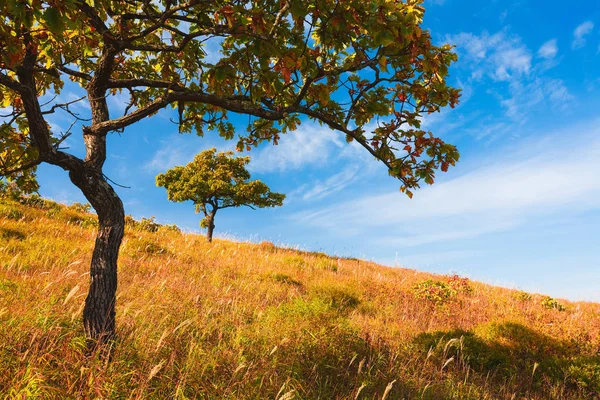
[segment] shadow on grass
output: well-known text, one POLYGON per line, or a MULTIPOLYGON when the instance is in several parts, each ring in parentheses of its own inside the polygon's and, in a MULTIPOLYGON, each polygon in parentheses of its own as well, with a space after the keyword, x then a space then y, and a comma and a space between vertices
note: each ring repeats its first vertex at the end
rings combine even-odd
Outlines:
POLYGON ((460 330, 443 331, 419 334, 412 343, 426 355, 427 361, 458 372, 474 371, 483 377, 488 377, 499 382, 512 383, 512 390, 539 393, 544 393, 550 386, 580 393, 585 398, 592 398, 600 392, 600 357, 596 354, 582 354, 576 343, 560 341, 520 324, 508 322, 500 324, 491 324, 478 327, 475 332, 460 330))

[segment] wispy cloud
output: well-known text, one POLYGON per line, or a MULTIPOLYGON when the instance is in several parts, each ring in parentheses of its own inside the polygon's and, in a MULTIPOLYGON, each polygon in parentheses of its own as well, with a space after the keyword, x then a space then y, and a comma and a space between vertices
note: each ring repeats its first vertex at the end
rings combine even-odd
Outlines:
POLYGON ((550 216, 562 216, 600 208, 600 165, 597 161, 600 156, 600 128, 574 141, 578 128, 573 129, 535 142, 520 142, 522 150, 512 157, 505 156, 511 149, 506 149, 500 153, 505 158, 493 164, 487 164, 481 159, 479 167, 458 178, 420 190, 411 201, 396 193, 384 193, 358 197, 323 210, 307 211, 296 214, 295 218, 301 222, 331 230, 334 235, 351 235, 360 233, 356 228, 372 232, 383 232, 374 241, 402 247, 474 237, 493 232, 510 230, 523 225, 544 221, 550 216))
POLYGON ((510 97, 502 100, 501 104, 505 109, 506 116, 520 123, 524 123, 531 108, 539 104, 544 102, 556 109, 564 110, 566 106, 573 97, 569 92, 561 79, 536 78, 532 81, 524 84, 518 81, 511 83, 510 88, 510 97))
POLYGON ((572 49, 578 49, 584 47, 586 43, 586 36, 592 32, 594 25, 591 21, 587 21, 577 26, 573 33, 574 39, 572 43, 572 49))
POLYGON ((296 190, 289 194, 288 199, 299 199, 305 201, 319 200, 342 190, 358 179, 360 167, 357 165, 349 165, 340 172, 335 174, 324 180, 319 180, 310 185, 304 185, 296 190))
POLYGON ((340 141, 339 134, 327 128, 324 128, 317 125, 305 122, 298 130, 283 135, 277 146, 268 145, 259 150, 257 154, 253 155, 249 170, 257 172, 264 173, 280 171, 296 170, 310 165, 323 164, 329 160, 330 154, 334 149, 342 147, 344 144, 340 141))
POLYGON ((214 146, 207 140, 200 141, 201 145, 190 146, 190 144, 185 137, 180 137, 167 142, 163 142, 163 146, 156 151, 150 160, 143 165, 143 169, 152 173, 163 172, 177 165, 183 165, 191 161, 195 155, 204 150, 212 147, 216 147, 220 151, 232 150, 233 144, 228 142, 229 147, 219 146, 214 146))
POLYGON ((556 39, 553 39, 546 42, 539 48, 538 53, 537 53, 539 57, 546 59, 551 59, 555 57, 558 52, 557 41, 556 39))
MULTIPOLYGON (((447 37, 448 41, 456 43, 462 58, 459 65, 471 74, 468 85, 476 89, 484 84, 488 93, 495 96, 504 110, 504 117, 508 117, 510 123, 520 126, 527 121, 532 110, 536 106, 545 105, 552 109, 564 111, 573 98, 562 79, 546 77, 545 71, 557 65, 558 48, 556 39, 547 40, 538 50, 536 59, 532 58, 532 53, 518 35, 510 34, 505 30, 491 35, 485 31, 478 35, 465 32, 447 37)), ((495 137, 499 135, 484 135, 480 133, 489 130, 482 126, 478 131, 477 137, 495 137)), ((507 121, 488 121, 492 126, 507 125, 507 121)))
POLYGON ((520 76, 524 74, 528 74, 531 68, 532 55, 527 47, 523 44, 518 36, 509 36, 505 32, 501 32, 491 35, 485 31, 480 35, 475 35, 471 33, 461 33, 447 37, 448 42, 456 44, 459 48, 459 52, 465 55, 465 61, 470 63, 473 68, 472 79, 480 79, 487 75, 496 81, 506 81, 515 76, 520 76))

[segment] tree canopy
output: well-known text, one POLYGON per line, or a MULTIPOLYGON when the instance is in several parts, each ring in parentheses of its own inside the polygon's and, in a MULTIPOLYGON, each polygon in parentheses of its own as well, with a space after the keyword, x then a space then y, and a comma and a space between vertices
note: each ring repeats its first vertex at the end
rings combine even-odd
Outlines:
POLYGON ((421 116, 458 102, 459 91, 448 86, 445 81, 450 63, 456 59, 451 45, 433 46, 428 32, 420 27, 424 11, 421 0, 365 0, 211 1, 202 0, 122 1, 12 1, 4 2, 3 15, 8 16, 0 24, 2 69, 0 100, 3 107, 13 107, 12 123, 2 125, 1 166, 5 172, 30 166, 40 161, 65 164, 73 160, 52 155, 62 137, 57 133, 51 134, 46 126, 35 133, 27 119, 34 111, 44 114, 70 110, 67 103, 50 103, 42 110, 28 110, 23 94, 39 96, 47 92, 59 93, 67 78, 96 94, 87 96, 96 117, 84 130, 86 135, 97 138, 130 125, 168 105, 177 109, 181 131, 203 131, 215 129, 226 138, 234 137, 234 127, 227 119, 228 112, 249 114, 248 132, 238 138, 240 149, 267 140, 277 142, 282 134, 300 125, 302 115, 342 132, 349 141, 355 140, 386 165, 391 175, 402 181, 402 189, 418 188, 420 181, 433 183, 435 168, 445 170, 458 159, 456 148, 420 129, 421 116), (131 104, 126 115, 108 119, 108 107, 97 105, 107 96, 115 95, 121 91, 129 91, 131 104), (214 45, 220 46, 218 56, 208 51, 214 45))
POLYGON ((285 194, 271 192, 268 186, 259 180, 250 180, 250 174, 245 166, 250 162, 250 157, 235 157, 232 151, 217 153, 215 148, 204 151, 195 156, 194 160, 184 166, 177 166, 164 173, 157 176, 156 181, 158 186, 165 187, 169 200, 177 202, 192 201, 196 207, 196 212, 201 212, 205 215, 201 222, 201 226, 208 229, 207 238, 211 241, 214 227, 214 218, 217 211, 225 208, 246 206, 254 209, 254 207, 260 208, 282 206, 285 194))

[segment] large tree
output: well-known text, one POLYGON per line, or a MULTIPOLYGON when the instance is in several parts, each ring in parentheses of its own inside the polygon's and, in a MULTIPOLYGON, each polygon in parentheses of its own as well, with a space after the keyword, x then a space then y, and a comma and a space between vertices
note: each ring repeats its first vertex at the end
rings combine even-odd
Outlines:
POLYGON ((232 151, 217 153, 216 148, 203 151, 195 156, 194 160, 184 166, 177 166, 156 177, 156 184, 166 189, 169 200, 177 202, 192 201, 196 207, 196 212, 201 212, 205 215, 201 222, 201 226, 207 229, 207 239, 211 243, 215 226, 214 221, 217 211, 221 209, 246 206, 253 209, 256 207, 261 208, 281 206, 286 194, 271 192, 268 186, 259 180, 250 180, 250 174, 245 166, 250 162, 250 157, 235 157, 232 151))
POLYGON ((421 181, 432 184, 436 169, 445 170, 459 158, 456 148, 420 128, 421 116, 457 104, 460 92, 447 84, 448 67, 456 58, 451 45, 433 46, 429 32, 421 28, 424 9, 420 0, 120 0, 8 0, 0 3, 0 105, 9 109, 0 132, 0 175, 32 187, 33 169, 42 162, 62 167, 98 213, 99 228, 91 263, 90 286, 84 309, 84 327, 88 337, 104 340, 113 337, 115 330, 115 293, 117 285, 117 258, 124 231, 124 211, 122 202, 104 176, 108 133, 122 130, 168 106, 174 107, 181 132, 216 130, 225 138, 234 138, 234 127, 227 119, 230 112, 249 116, 246 135, 238 138, 239 149, 267 141, 277 142, 282 134, 294 129, 308 119, 340 132, 348 141, 355 141, 388 168, 390 175, 401 180, 401 187, 410 197, 421 181), (67 79, 81 86, 91 109, 91 119, 80 124, 86 153, 82 159, 59 147, 65 136, 52 131, 46 117, 54 112, 80 118, 59 95, 67 79), (109 112, 108 99, 124 91, 130 95, 130 103, 123 116, 109 112), (217 46, 220 52, 207 54, 217 46))

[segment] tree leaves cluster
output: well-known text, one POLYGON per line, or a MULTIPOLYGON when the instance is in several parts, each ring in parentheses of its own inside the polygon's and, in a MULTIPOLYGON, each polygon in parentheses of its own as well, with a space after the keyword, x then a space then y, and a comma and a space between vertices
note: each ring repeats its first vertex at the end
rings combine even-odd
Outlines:
MULTIPOLYGON (((390 175, 399 179, 409 195, 422 182, 433 183, 436 168, 445 170, 459 159, 456 148, 420 128, 422 116, 458 103, 459 91, 446 85, 448 66, 457 59, 450 45, 433 46, 429 33, 420 26, 424 11, 420 0, 393 1, 385 0, 237 1, 175 0, 143 1, 70 0, 66 1, 5 1, 2 12, 7 16, 0 24, 2 71, 1 99, 4 106, 12 106, 16 113, 22 111, 15 78, 25 58, 32 59, 37 95, 60 92, 66 77, 88 89, 94 80, 105 78, 106 97, 127 90, 131 100, 127 115, 89 125, 88 134, 103 135, 112 130, 120 130, 168 105, 177 109, 180 130, 203 132, 214 129, 227 138, 234 138, 234 129, 226 114, 233 112, 251 115, 246 134, 237 138, 239 150, 266 140, 277 143, 281 134, 297 128, 304 116, 342 132, 349 141, 355 140, 389 168, 390 175), (213 52, 214 46, 221 46, 217 57, 213 52)), ((19 156, 13 156, 18 137, 29 138, 30 134, 21 124, 11 136, 12 151, 6 155, 7 144, 2 146, 4 163, 19 168, 39 156, 33 151, 20 150, 19 156)), ((25 147, 40 147, 24 139, 25 147)))

